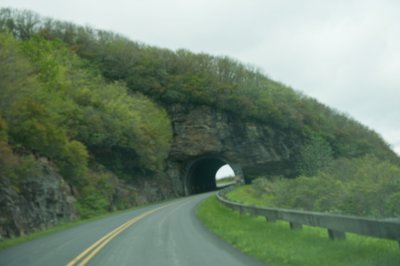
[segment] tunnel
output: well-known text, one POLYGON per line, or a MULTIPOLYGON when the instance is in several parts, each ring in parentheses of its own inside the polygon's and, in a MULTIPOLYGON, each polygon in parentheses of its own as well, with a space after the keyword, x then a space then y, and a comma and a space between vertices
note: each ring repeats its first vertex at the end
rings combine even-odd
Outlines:
POLYGON ((216 173, 223 165, 228 164, 231 166, 236 176, 238 174, 233 165, 224 159, 216 156, 206 156, 194 160, 190 162, 187 166, 186 173, 186 193, 188 195, 212 191, 217 189, 216 182, 216 173))

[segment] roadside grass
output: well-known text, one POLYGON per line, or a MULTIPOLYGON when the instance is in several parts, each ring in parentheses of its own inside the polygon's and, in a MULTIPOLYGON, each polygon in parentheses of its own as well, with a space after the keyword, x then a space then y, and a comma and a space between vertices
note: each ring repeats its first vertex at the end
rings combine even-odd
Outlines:
POLYGON ((220 204, 214 195, 202 202, 197 211, 197 215, 209 229, 231 244, 245 253, 257 258, 269 265, 282 265, 331 266, 343 265, 360 266, 375 265, 396 266, 400 265, 400 248, 396 241, 385 240, 348 234, 346 240, 336 241, 329 240, 326 230, 313 227, 303 226, 303 230, 291 231, 287 222, 267 223, 263 217, 254 217, 247 215, 242 215, 220 204))
POLYGON ((240 186, 231 191, 231 192, 227 193, 226 197, 231 200, 240 203, 257 206, 267 206, 270 201, 272 197, 268 194, 263 194, 259 197, 255 197, 254 194, 253 189, 251 185, 243 185, 245 186, 240 186))

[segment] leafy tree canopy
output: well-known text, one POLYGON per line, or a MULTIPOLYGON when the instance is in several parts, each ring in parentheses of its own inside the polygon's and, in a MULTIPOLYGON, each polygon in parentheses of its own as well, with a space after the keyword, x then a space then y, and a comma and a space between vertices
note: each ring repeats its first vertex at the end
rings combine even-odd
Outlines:
MULTIPOLYGON (((131 165, 155 172, 163 170, 163 162, 167 155, 171 138, 170 121, 165 111, 143 95, 130 93, 122 82, 105 82, 96 69, 80 58, 62 42, 58 40, 48 40, 36 34, 21 42, 6 34, 0 34, 0 57, 10 64, 1 64, 0 69, 2 77, 0 81, 3 88, 0 92, 0 111, 4 118, 1 122, 1 135, 7 135, 13 145, 49 158, 57 162, 63 175, 78 184, 79 178, 85 175, 89 158, 88 151, 93 155, 95 160, 104 160, 108 157, 121 156, 115 151, 123 149, 132 157, 131 165)), ((133 176, 132 172, 125 176, 133 176)))
MULTIPOLYGON (((1 66, 5 71, 0 80, 7 96, 0 99, 4 118, 9 125, 11 134, 14 126, 9 122, 12 115, 8 110, 29 110, 17 116, 15 121, 25 121, 17 125, 33 132, 49 132, 44 139, 15 135, 13 139, 18 142, 24 139, 32 149, 37 149, 33 143, 44 142, 42 153, 52 154, 72 140, 78 141, 105 164, 112 153, 115 161, 107 163, 121 173, 132 171, 137 166, 153 171, 162 168, 162 162, 168 153, 171 131, 167 114, 161 107, 174 103, 209 105, 214 108, 248 119, 252 119, 278 127, 306 145, 314 137, 331 148, 329 154, 334 158, 346 157, 351 158, 373 153, 379 158, 398 163, 400 159, 377 133, 354 120, 278 82, 271 80, 259 70, 227 57, 213 56, 206 54, 196 54, 186 50, 173 51, 149 46, 132 41, 118 34, 41 17, 33 12, 8 9, 0 9, 0 31, 11 33, 15 38, 3 37, 2 43, 18 43, 19 49, 15 49, 13 45, 6 45, 2 49, 2 60, 10 60, 11 54, 18 53, 11 63, 1 66), (31 108, 36 117, 29 116, 31 108), (51 147, 45 143, 57 143, 51 147), (16 66, 19 74, 15 75, 16 66), (11 103, 16 106, 9 108, 11 103)), ((298 146, 299 159, 306 154, 304 147, 298 146)))

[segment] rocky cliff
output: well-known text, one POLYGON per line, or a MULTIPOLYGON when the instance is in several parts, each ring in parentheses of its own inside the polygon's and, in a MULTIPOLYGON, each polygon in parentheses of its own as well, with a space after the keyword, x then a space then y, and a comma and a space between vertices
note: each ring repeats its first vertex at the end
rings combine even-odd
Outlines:
MULTIPOLYGON (((76 203, 83 197, 82 192, 79 187, 71 187, 59 173, 55 165, 44 158, 39 158, 40 169, 38 173, 30 177, 20 181, 17 185, 6 177, 0 177, 0 241, 6 239, 24 235, 51 227, 58 224, 74 220, 79 217, 79 210, 76 203)), ((172 192, 171 185, 160 179, 163 177, 154 177, 138 181, 136 184, 127 184, 113 175, 109 180, 110 184, 107 184, 110 190, 109 197, 106 203, 109 211, 137 206, 175 196, 172 192)))
POLYGON ((41 159, 40 162, 41 169, 39 174, 26 179, 17 187, 12 184, 9 179, 4 177, 0 179, 0 239, 23 235, 40 229, 44 229, 53 225, 76 218, 76 213, 74 207, 75 198, 72 196, 72 192, 69 186, 58 173, 52 164, 45 159, 41 159))

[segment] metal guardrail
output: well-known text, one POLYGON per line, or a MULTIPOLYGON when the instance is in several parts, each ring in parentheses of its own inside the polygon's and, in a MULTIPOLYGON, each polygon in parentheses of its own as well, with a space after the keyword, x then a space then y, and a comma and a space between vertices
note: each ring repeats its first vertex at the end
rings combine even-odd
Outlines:
POLYGON ((326 228, 328 231, 329 238, 333 240, 346 238, 346 233, 353 233, 361 235, 387 239, 398 241, 400 246, 400 220, 396 219, 376 219, 353 216, 303 211, 275 208, 249 206, 228 200, 225 195, 232 190, 236 186, 231 186, 218 192, 217 195, 218 200, 225 205, 242 213, 248 213, 257 216, 264 216, 269 223, 278 220, 288 221, 292 230, 300 229, 303 225, 307 225, 317 227, 326 228))

